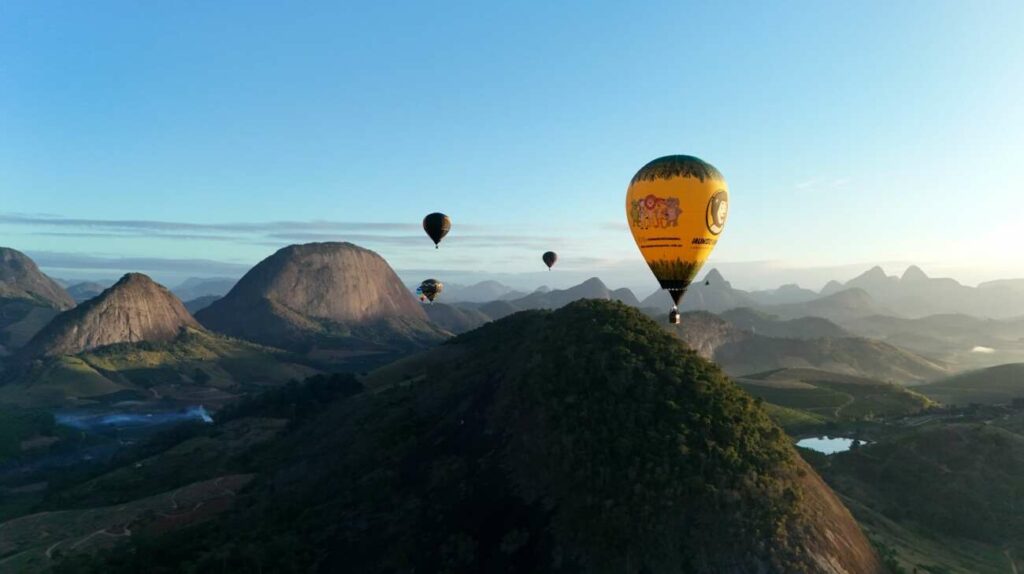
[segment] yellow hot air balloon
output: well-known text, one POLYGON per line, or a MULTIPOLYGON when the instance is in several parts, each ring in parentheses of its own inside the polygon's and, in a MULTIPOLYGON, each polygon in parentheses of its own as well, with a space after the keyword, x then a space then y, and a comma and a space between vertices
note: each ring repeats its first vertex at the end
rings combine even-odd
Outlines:
POLYGON ((627 190, 626 211, 629 226, 640 251, 663 289, 668 290, 675 304, 668 318, 671 323, 679 323, 678 303, 717 243, 726 223, 729 206, 728 186, 720 172, 711 165, 695 157, 682 155, 673 155, 655 159, 640 169, 632 179, 627 190))

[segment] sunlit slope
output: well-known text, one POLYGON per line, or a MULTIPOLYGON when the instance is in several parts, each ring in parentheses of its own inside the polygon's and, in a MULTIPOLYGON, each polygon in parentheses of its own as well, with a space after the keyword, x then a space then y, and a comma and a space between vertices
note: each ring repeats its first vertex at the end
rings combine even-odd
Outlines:
POLYGON ((317 372, 289 353, 203 331, 187 329, 171 341, 118 344, 75 355, 63 355, 38 359, 27 365, 14 381, 0 387, 0 402, 38 406, 58 406, 105 400, 105 396, 115 394, 121 400, 130 395, 142 400, 164 398, 203 404, 214 408, 243 394, 292 380, 299 380, 317 372))
POLYGON ((738 384, 751 394, 777 406, 803 411, 826 420, 857 420, 867 418, 895 416, 914 414, 933 404, 928 398, 899 385, 851 375, 847 375, 812 369, 783 369, 737 379, 738 384))

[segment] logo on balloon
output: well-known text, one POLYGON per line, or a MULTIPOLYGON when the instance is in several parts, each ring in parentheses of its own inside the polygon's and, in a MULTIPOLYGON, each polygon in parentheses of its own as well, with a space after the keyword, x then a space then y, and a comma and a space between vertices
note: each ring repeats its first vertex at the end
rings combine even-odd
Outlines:
POLYGON ((630 201, 630 219, 633 226, 641 229, 677 227, 681 211, 678 198, 662 198, 649 194, 645 198, 630 201))
POLYGON ((728 214, 728 193, 724 190, 718 190, 710 199, 707 206, 706 217, 706 222, 707 228, 713 235, 719 235, 724 228, 728 214))

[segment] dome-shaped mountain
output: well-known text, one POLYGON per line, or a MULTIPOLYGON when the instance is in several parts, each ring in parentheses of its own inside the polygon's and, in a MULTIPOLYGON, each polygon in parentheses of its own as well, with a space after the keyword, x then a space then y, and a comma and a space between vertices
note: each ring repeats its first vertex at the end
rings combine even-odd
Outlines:
POLYGON ((118 343, 159 342, 173 340, 185 328, 202 329, 182 304, 170 291, 143 274, 130 273, 96 297, 56 317, 27 344, 25 351, 29 356, 46 356, 71 355, 118 343))
POLYGON ((0 247, 0 298, 11 299, 26 299, 60 310, 68 309, 75 306, 75 300, 58 284, 40 271, 34 261, 19 251, 10 248, 0 247))
MULTIPOLYGON (((572 303, 557 311, 526 311, 455 338, 450 343, 371 374, 365 382, 374 390, 341 402, 276 447, 278 467, 250 498, 260 501, 230 520, 252 532, 225 532, 219 544, 231 545, 230 538, 297 541, 289 555, 307 561, 289 567, 321 571, 591 572, 812 573, 876 574, 882 571, 876 555, 847 509, 795 452, 789 440, 748 394, 638 311, 614 302, 589 300, 572 303), (288 493, 276 499, 269 492, 288 493)), ((231 565, 242 572, 253 567, 240 561, 231 565)))
POLYGON ((424 311, 385 260, 374 252, 349 243, 328 242, 288 246, 280 250, 255 266, 223 297, 197 313, 198 320, 211 330, 265 344, 297 350, 326 349, 380 353, 390 350, 414 348, 437 342, 444 338, 445 333, 430 323, 424 311))

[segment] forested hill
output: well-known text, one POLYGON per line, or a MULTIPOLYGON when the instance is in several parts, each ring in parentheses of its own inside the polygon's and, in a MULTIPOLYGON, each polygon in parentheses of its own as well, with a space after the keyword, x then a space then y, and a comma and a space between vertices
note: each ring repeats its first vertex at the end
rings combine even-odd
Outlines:
POLYGON ((636 310, 614 302, 580 301, 556 311, 525 311, 486 326, 367 378, 368 390, 342 399, 274 442, 253 460, 249 469, 262 475, 229 512, 210 524, 168 536, 135 541, 128 550, 100 556, 89 565, 68 562, 67 571, 140 571, 159 565, 171 572, 187 567, 200 571, 443 572, 881 572, 875 553, 846 509, 797 454, 756 402, 707 362, 636 310))

